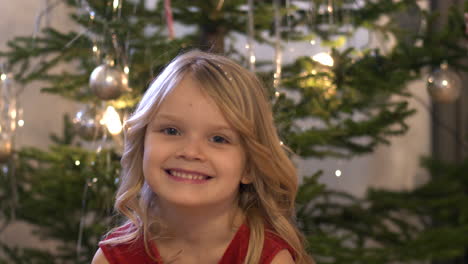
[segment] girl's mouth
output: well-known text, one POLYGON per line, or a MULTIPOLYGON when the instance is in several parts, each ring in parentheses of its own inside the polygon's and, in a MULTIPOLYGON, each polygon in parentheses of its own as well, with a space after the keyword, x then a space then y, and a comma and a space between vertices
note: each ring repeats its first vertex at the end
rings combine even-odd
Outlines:
POLYGON ((204 183, 213 178, 213 177, 196 173, 190 173, 177 170, 167 169, 165 171, 171 179, 175 180, 175 181, 192 183, 199 184, 204 183))

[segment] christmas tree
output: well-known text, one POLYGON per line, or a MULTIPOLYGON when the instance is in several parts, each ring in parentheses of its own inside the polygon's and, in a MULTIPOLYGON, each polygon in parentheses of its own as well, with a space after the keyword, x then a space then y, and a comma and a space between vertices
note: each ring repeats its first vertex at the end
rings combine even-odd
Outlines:
MULTIPOLYGON (((452 76, 454 70, 468 71, 461 59, 467 53, 464 17, 455 7, 443 27, 435 33, 431 26, 438 16, 420 9, 416 0, 345 1, 235 1, 157 1, 156 8, 148 8, 143 0, 127 1, 67 0, 66 4, 73 10, 71 17, 84 30, 63 33, 49 26, 34 36, 21 36, 10 41, 0 55, 7 63, 10 74, 5 71, 5 80, 10 77, 20 84, 42 79, 47 85, 41 91, 58 95, 88 105, 72 118, 65 115, 63 135, 51 135, 54 142, 47 151, 29 147, 5 152, 9 163, 0 184, 1 216, 7 220, 18 219, 34 224, 37 237, 59 241, 59 246, 53 251, 12 247, 1 241, 3 263, 89 263, 101 236, 120 219, 113 217, 113 195, 118 182, 121 138, 113 116, 131 112, 152 79, 180 51, 195 48, 223 53, 256 71, 269 88, 277 125, 283 142, 301 157, 325 158, 330 157, 346 158, 372 152, 379 144, 389 144, 389 137, 404 134, 408 129, 407 118, 414 113, 407 101, 411 96, 406 87, 409 81, 421 78, 423 69, 447 63, 439 69, 444 74, 452 76), (370 47, 358 48, 348 44, 359 27, 396 40, 390 51, 383 51, 370 47), (319 42, 330 49, 330 53, 312 57, 305 51, 291 63, 282 63, 282 52, 288 42, 319 42), (399 19, 408 12, 419 15, 428 26, 412 31, 403 27, 399 19), (257 60, 254 47, 259 44, 272 46, 275 56, 270 60, 257 60), (188 27, 182 34, 174 35, 174 23, 188 27), (73 66, 62 72, 54 72, 54 68, 65 63, 73 66), (245 39, 247 49, 238 47, 239 38, 245 39), (39 58, 39 64, 32 66, 32 61, 39 58), (387 22, 380 22, 382 16, 389 18, 387 22), (312 120, 313 126, 302 125, 312 120)), ((317 181, 321 172, 311 172, 302 182, 297 201, 297 220, 309 243, 309 251, 319 263, 407 263, 420 260, 445 260, 462 256, 468 244, 465 234, 468 228, 466 205, 466 164, 450 166, 433 161, 425 163, 432 173, 428 183, 412 191, 398 192, 371 190, 365 198, 356 198, 349 194, 328 189, 317 181)), ((434 72, 429 86, 435 98, 444 101, 454 101, 458 87, 450 78, 449 92, 438 85, 439 72, 434 72)))

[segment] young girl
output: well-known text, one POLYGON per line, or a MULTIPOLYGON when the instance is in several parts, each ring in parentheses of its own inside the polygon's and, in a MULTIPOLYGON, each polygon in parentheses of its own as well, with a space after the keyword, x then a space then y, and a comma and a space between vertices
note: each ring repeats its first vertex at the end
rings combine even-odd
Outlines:
POLYGON ((128 219, 123 225, 112 230, 101 243, 92 263, 162 263, 202 264, 314 263, 305 251, 302 237, 294 223, 294 202, 298 184, 295 168, 285 152, 275 129, 271 111, 264 89, 255 75, 225 57, 198 51, 190 51, 175 58, 154 81, 144 95, 135 112, 125 124, 125 148, 122 160, 123 174, 116 197, 115 208, 128 219))

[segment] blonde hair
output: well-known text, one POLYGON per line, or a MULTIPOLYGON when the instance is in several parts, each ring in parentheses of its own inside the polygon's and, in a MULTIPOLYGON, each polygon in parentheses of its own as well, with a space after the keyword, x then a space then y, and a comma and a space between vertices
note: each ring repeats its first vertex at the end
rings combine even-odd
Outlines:
POLYGON ((125 225, 132 228, 120 232, 120 236, 105 242, 110 244, 134 241, 142 235, 146 250, 149 254, 148 241, 158 236, 157 230, 162 227, 154 210, 156 196, 145 182, 142 169, 144 140, 146 128, 165 98, 187 74, 204 85, 203 89, 215 102, 227 119, 239 134, 247 157, 247 166, 248 176, 252 183, 245 185, 241 184, 239 191, 239 206, 246 216, 250 231, 250 240, 245 263, 259 263, 263 243, 265 226, 280 237, 292 247, 297 263, 314 263, 304 248, 304 239, 295 224, 295 198, 298 186, 296 170, 280 142, 275 126, 270 105, 267 100, 264 87, 255 75, 231 60, 219 55, 198 51, 190 51, 177 57, 160 73, 147 90, 134 113, 127 121, 125 127, 125 146, 121 162, 123 170, 119 188, 116 195, 115 209, 128 219, 125 225))

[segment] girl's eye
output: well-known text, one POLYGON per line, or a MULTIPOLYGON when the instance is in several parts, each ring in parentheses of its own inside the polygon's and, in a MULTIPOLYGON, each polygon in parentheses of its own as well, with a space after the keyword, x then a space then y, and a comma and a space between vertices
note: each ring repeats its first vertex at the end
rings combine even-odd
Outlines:
POLYGON ((170 128, 165 128, 161 130, 161 132, 167 135, 180 135, 180 133, 176 128, 168 127, 170 128))
POLYGON ((230 142, 225 138, 221 136, 214 136, 213 138, 212 136, 212 141, 216 143, 219 143, 226 144, 230 142))

